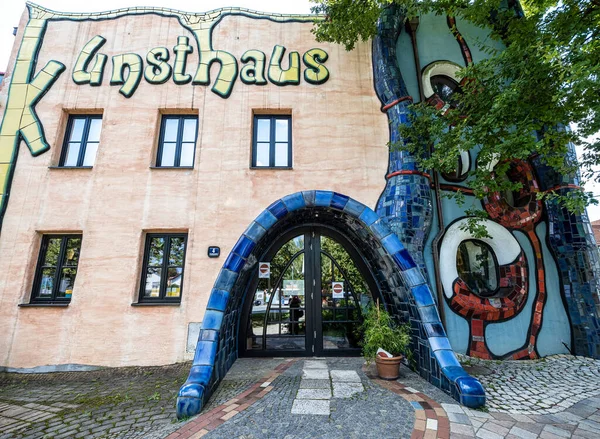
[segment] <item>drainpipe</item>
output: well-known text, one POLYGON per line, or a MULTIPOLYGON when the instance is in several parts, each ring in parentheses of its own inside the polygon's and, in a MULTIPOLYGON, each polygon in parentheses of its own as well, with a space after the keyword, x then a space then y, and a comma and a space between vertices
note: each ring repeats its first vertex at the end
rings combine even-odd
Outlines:
MULTIPOLYGON (((438 173, 434 170, 431 174, 435 191, 437 214, 439 229, 432 243, 432 250, 434 266, 434 273, 438 303, 438 311, 444 327, 446 326, 443 289, 440 274, 439 243, 445 231, 445 229, 440 192, 439 178, 438 173)), ((425 97, 423 91, 423 85, 421 72, 420 59, 418 51, 416 32, 419 25, 419 17, 415 17, 406 22, 406 28, 411 38, 415 67, 417 75, 417 79, 419 90, 420 102, 425 102, 425 97)))

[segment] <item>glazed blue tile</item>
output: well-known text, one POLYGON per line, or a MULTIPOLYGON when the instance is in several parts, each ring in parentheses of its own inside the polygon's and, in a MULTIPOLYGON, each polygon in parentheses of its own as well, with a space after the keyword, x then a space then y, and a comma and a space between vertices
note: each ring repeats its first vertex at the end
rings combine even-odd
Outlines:
POLYGON ((355 217, 359 217, 362 213, 366 207, 365 205, 352 199, 349 199, 348 202, 344 208, 344 211, 350 214, 355 217))
POLYGON ((343 210, 345 207, 350 197, 334 192, 333 195, 331 202, 331 207, 335 208, 336 209, 343 210))
POLYGON ((446 367, 461 367, 461 366, 455 354, 452 350, 439 350, 434 352, 434 355, 439 365, 442 369, 446 367))
MULTIPOLYGON (((190 370, 187 382, 192 383, 205 384, 209 384, 214 368, 212 365, 193 365, 190 370)), ((185 395, 188 396, 193 396, 191 395, 185 395)))
POLYGON ((281 200, 277 200, 268 207, 267 210, 271 212, 277 219, 280 219, 284 217, 288 214, 288 211, 285 205, 281 200))
POLYGON ((223 321, 224 313, 220 311, 212 310, 206 310, 202 324, 202 329, 208 330, 212 329, 213 330, 220 330, 223 321))
POLYGON ((306 207, 305 201, 301 193, 298 192, 291 195, 281 198, 286 207, 289 212, 291 212, 306 207))
POLYGON ((456 385, 460 388, 460 393, 464 395, 475 396, 485 396, 485 391, 483 387, 479 381, 473 377, 469 376, 464 376, 456 379, 456 385))
POLYGON ((439 313, 436 306, 432 305, 433 306, 419 307, 418 311, 421 317, 422 323, 436 323, 440 322, 440 318, 439 313))
POLYGON ((392 254, 393 258, 401 269, 403 271, 413 268, 417 266, 409 253, 407 249, 403 249, 398 252, 392 254))
POLYGON ((404 249, 402 244, 395 234, 390 234, 383 239, 381 243, 390 255, 394 255, 395 253, 400 251, 404 249))
MULTIPOLYGON (((201 399, 204 393, 204 387, 200 381, 190 381, 191 375, 180 389, 178 396, 180 397, 201 399)), ((212 367, 204 366, 199 366, 207 369, 212 370, 212 367)), ((195 376, 201 377, 203 375, 196 373, 195 376)), ((210 379, 210 374, 208 374, 208 379, 210 379)), ((207 381, 202 381, 203 382, 209 382, 207 381)))
POLYGON ((454 383, 458 378, 465 377, 470 377, 466 371, 461 367, 453 366, 448 366, 450 367, 443 368, 441 369, 443 374, 452 382, 454 383))
POLYGON ((326 191, 319 190, 315 191, 315 206, 326 207, 330 207, 331 201, 333 196, 333 192, 329 191, 326 191))
POLYGON ((176 406, 176 413, 178 419, 184 419, 193 416, 197 414, 201 411, 202 407, 202 401, 200 398, 192 397, 186 397, 178 396, 176 406))
POLYGON ((244 233, 244 235, 251 239, 253 242, 258 243, 263 236, 265 235, 266 231, 264 227, 263 227, 255 221, 253 221, 244 233))
POLYGON ((199 336, 199 340, 213 341, 214 342, 219 340, 219 337, 220 331, 212 330, 201 330, 199 336))
POLYGON ((371 225, 376 221, 380 218, 379 217, 371 208, 366 207, 362 213, 359 218, 367 227, 371 225))
POLYGON ((242 257, 238 255, 233 252, 231 252, 227 258, 224 264, 224 268, 237 273, 241 270, 245 263, 245 261, 242 257))
POLYGON ((446 334, 442 324, 440 323, 425 323, 423 325, 428 337, 446 337, 446 334))
POLYGON ((238 277, 238 273, 225 269, 221 269, 221 270, 217 279, 215 282, 214 287, 216 289, 228 291, 231 291, 231 289, 235 283, 238 277))
POLYGON ((260 224, 263 228, 267 230, 271 227, 277 222, 277 218, 270 212, 268 210, 264 210, 255 220, 258 224, 260 224))
POLYGON ((231 252, 235 253, 245 259, 248 257, 256 245, 252 240, 244 235, 242 235, 234 246, 231 252))
POLYGON ((418 402, 414 401, 412 401, 410 402, 414 409, 419 410, 424 410, 423 406, 421 406, 418 402))
POLYGON ((370 229, 378 240, 381 240, 392 233, 384 220, 380 218, 369 226, 370 229))
POLYGON ((193 366, 199 366, 206 365, 213 366, 214 364, 218 343, 204 340, 202 340, 197 343, 195 354, 193 361, 193 366))
POLYGON ((419 268, 411 268, 400 272, 400 274, 407 287, 411 288, 425 283, 425 280, 419 268))
POLYGON ((412 288, 412 293, 416 303, 418 307, 423 307, 428 306, 436 304, 433 299, 431 291, 426 284, 423 284, 412 288))
POLYGON ((314 190, 312 191, 303 191, 302 193, 305 203, 307 207, 312 207, 315 205, 315 201, 316 195, 314 190))
POLYGON ((430 347, 433 352, 443 349, 451 350, 452 349, 449 341, 448 338, 444 337, 432 337, 428 338, 428 339, 430 346, 430 347))
POLYGON ((230 294, 228 291, 219 290, 217 289, 213 289, 209 298, 209 300, 207 305, 207 309, 210 309, 224 312, 226 309, 230 294))

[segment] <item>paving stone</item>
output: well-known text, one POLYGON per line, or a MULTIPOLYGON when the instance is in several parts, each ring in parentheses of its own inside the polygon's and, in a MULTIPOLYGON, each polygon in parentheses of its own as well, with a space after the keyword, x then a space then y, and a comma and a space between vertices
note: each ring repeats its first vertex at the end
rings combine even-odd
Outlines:
POLYGON ((567 438, 571 437, 571 432, 565 430, 553 425, 545 425, 543 429, 543 432, 551 433, 551 434, 562 437, 567 438))
POLYGON ((516 426, 510 430, 510 434, 522 439, 536 439, 538 435, 536 434, 516 426))
POLYGON ((362 383, 342 382, 333 382, 333 398, 349 398, 356 394, 362 393, 364 390, 362 383))
POLYGON ((331 399, 332 394, 330 389, 299 389, 295 399, 319 400, 326 399, 331 399))
POLYGON ((330 389, 331 387, 331 381, 328 379, 323 380, 317 379, 302 379, 300 383, 300 389, 330 389))
POLYGON ((474 436, 475 433, 473 427, 469 425, 460 424, 451 422, 450 425, 450 429, 451 433, 456 434, 458 434, 468 436, 474 436))
POLYGON ((472 425, 469 417, 463 413, 457 413, 449 412, 451 413, 447 413, 448 418, 451 422, 468 425, 472 425))
POLYGON ((330 372, 331 378, 333 382, 339 381, 344 382, 355 382, 359 383, 362 381, 356 371, 352 370, 331 370, 330 372))
POLYGON ((303 369, 302 374, 303 378, 309 379, 324 380, 328 380, 329 378, 329 371, 326 369, 303 369))
POLYGON ((330 400, 307 400, 295 399, 291 411, 292 414, 309 415, 330 415, 330 400))
POLYGON ((504 436, 488 430, 483 428, 480 428, 476 433, 476 437, 483 439, 504 439, 504 436))
POLYGON ((458 413, 462 414, 464 413, 463 408, 459 405, 458 404, 454 404, 442 403, 441 405, 444 410, 448 413, 458 413))
POLYGON ((327 362, 325 361, 305 360, 303 366, 305 369, 310 368, 327 369, 327 362))

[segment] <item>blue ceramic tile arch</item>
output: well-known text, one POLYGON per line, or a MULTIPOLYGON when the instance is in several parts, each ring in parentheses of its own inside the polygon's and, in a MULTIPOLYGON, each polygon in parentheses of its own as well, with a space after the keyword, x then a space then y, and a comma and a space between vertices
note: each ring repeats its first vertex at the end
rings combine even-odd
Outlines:
MULTIPOLYGON (((370 208, 347 196, 335 192, 315 190, 295 193, 275 201, 252 222, 236 243, 226 260, 216 280, 208 302, 201 329, 192 366, 187 380, 180 389, 177 400, 177 414, 179 418, 192 416, 200 412, 204 403, 208 400, 215 384, 219 382, 237 357, 237 346, 233 343, 222 343, 220 333, 236 330, 225 322, 232 291, 242 271, 257 267, 252 252, 268 231, 280 221, 302 210, 320 208, 343 213, 351 218, 380 244, 409 293, 411 323, 422 336, 418 349, 426 348, 429 355, 423 360, 432 365, 427 368, 438 371, 436 384, 450 393, 463 404, 473 408, 485 404, 485 393, 480 383, 462 368, 446 336, 430 289, 412 257, 382 218, 370 208)), ((239 310, 229 310, 229 314, 239 317, 239 310)))

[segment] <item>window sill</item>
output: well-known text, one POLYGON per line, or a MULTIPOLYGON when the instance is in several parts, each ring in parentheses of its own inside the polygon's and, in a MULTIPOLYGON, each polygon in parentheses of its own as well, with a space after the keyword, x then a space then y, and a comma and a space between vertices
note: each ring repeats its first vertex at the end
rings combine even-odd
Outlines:
POLYGON ((192 166, 178 166, 180 167, 172 166, 150 166, 150 169, 155 170, 192 170, 195 168, 192 166))
POLYGON ((51 169, 68 170, 89 170, 93 169, 93 166, 50 166, 47 168, 51 169))
POLYGON ((250 166, 250 170, 293 170, 293 167, 268 167, 266 166, 262 167, 250 166))
POLYGON ((137 303, 133 303, 130 305, 136 307, 151 306, 180 306, 181 302, 138 302, 137 303))
POLYGON ((69 303, 24 303, 22 304, 18 304, 19 307, 53 307, 64 308, 69 306, 69 303))

